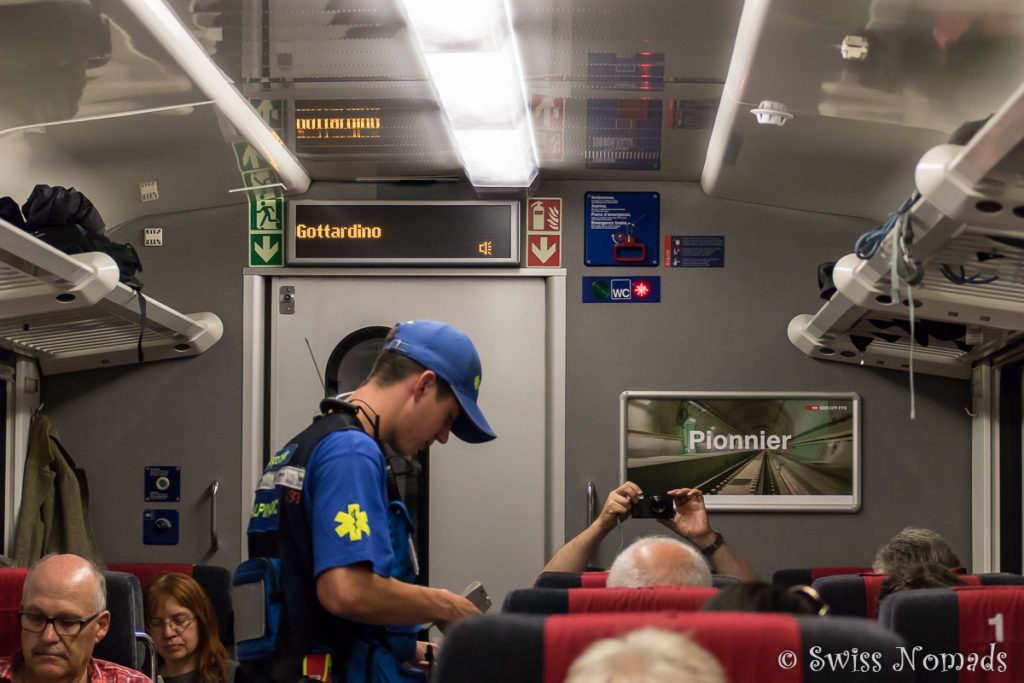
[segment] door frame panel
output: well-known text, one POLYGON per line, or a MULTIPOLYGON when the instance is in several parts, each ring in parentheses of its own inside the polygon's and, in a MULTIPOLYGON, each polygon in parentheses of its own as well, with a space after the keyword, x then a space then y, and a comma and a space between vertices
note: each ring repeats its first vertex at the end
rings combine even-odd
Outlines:
POLYGON ((439 269, 405 268, 343 269, 305 268, 255 269, 244 269, 242 433, 240 535, 241 562, 247 557, 246 527, 255 490, 261 475, 266 454, 276 446, 267 443, 266 391, 270 378, 266 375, 269 355, 268 323, 272 307, 278 305, 276 297, 269 289, 269 279, 277 277, 361 278, 376 277, 444 277, 448 278, 471 277, 528 277, 544 279, 546 304, 546 400, 547 425, 545 437, 547 474, 544 517, 546 521, 544 536, 546 558, 551 556, 564 543, 565 439, 565 269, 439 269))

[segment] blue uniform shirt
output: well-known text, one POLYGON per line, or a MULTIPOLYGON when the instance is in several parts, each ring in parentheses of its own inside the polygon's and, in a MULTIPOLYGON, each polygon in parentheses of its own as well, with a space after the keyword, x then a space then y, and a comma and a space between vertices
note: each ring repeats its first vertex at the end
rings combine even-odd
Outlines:
POLYGON ((346 430, 332 433, 321 440, 312 452, 305 474, 304 503, 313 539, 315 576, 328 569, 369 561, 374 573, 390 577, 394 557, 388 525, 388 499, 383 456, 374 440, 362 431, 346 430))
MULTIPOLYGON (((416 579, 409 556, 412 528, 407 511, 400 501, 388 501, 386 472, 383 455, 373 439, 360 430, 346 430, 331 433, 320 441, 312 452, 305 472, 303 501, 313 539, 313 562, 315 575, 332 568, 368 562, 375 574, 410 582, 416 579)), ((412 659, 415 654, 417 625, 366 626, 354 645, 348 665, 348 681, 357 683, 365 680, 366 671, 372 671, 371 678, 375 683, 384 681, 421 682, 426 680, 421 672, 402 667, 400 663, 412 659)))

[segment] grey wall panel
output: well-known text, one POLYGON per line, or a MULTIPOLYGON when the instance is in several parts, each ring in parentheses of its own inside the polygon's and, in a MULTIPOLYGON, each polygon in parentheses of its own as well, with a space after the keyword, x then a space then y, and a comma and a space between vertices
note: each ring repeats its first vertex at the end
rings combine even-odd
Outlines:
POLYGON ((74 457, 87 472, 91 491, 92 517, 103 558, 108 562, 145 561, 202 562, 234 567, 240 558, 239 481, 241 440, 241 386, 242 270, 247 264, 247 208, 241 205, 139 220, 108 231, 114 241, 133 243, 139 252, 144 269, 139 275, 144 284, 143 293, 186 313, 209 311, 219 315, 224 325, 223 338, 206 352, 193 358, 44 377, 41 389, 45 407, 74 457), (181 465, 181 501, 177 503, 148 503, 144 501, 144 468, 148 465, 181 465), (178 509, 181 521, 179 545, 143 545, 142 532, 144 509, 178 509), (221 483, 218 499, 218 531, 220 550, 210 556, 208 487, 215 478, 221 483), (163 227, 165 247, 143 247, 143 227, 163 227))
MULTIPOLYGON (((563 265, 567 268, 566 534, 572 536, 584 527, 585 481, 596 481, 602 499, 618 482, 618 395, 622 390, 856 391, 864 398, 862 509, 856 513, 713 513, 712 523, 749 557, 766 578, 776 568, 869 563, 877 546, 906 524, 928 526, 942 531, 965 560, 970 546, 970 421, 963 409, 969 400, 967 383, 916 375, 918 419, 910 421, 907 374, 811 360, 788 342, 785 329, 792 316, 818 309, 816 265, 850 252, 857 236, 876 225, 865 220, 771 208, 706 197, 696 184, 561 181, 542 185, 536 195, 564 197, 563 265), (640 269, 642 274, 662 276, 662 303, 637 305, 581 304, 581 276, 615 274, 619 269, 583 267, 583 193, 588 190, 661 192, 661 233, 725 235, 727 265, 722 269, 640 269)), ((103 553, 109 561, 200 559, 207 545, 205 488, 213 478, 221 479, 220 551, 209 561, 228 566, 239 559, 238 478, 240 451, 242 269, 245 265, 246 209, 240 207, 196 212, 130 224, 112 233, 115 239, 140 244, 144 225, 164 226, 167 247, 141 250, 147 293, 186 312, 211 310, 225 321, 224 338, 210 350, 194 359, 43 378, 44 401, 72 452, 89 473, 93 492, 93 516, 103 553), (180 547, 142 546, 141 535, 143 466, 177 463, 183 466, 183 501, 176 506, 184 520, 180 547)), ((319 184, 311 195, 320 198, 473 198, 454 185, 405 188, 319 184)), ((624 541, 664 529, 652 521, 630 519, 622 527, 624 541)), ((609 564, 620 540, 615 532, 603 544, 598 562, 609 564)))
MULTIPOLYGON (((927 526, 942 532, 964 559, 970 556, 970 420, 963 408, 970 403, 967 382, 916 375, 917 420, 909 420, 908 374, 812 360, 789 343, 785 328, 794 314, 815 312, 822 303, 817 294, 816 265, 850 253, 857 237, 877 224, 859 219, 781 209, 717 199, 704 195, 696 184, 559 182, 542 185, 537 195, 563 197, 563 264, 567 269, 566 536, 571 537, 585 527, 585 484, 590 479, 598 485, 600 503, 618 482, 618 396, 622 390, 779 391, 855 391, 863 397, 862 508, 856 513, 712 512, 711 523, 748 557, 766 579, 778 568, 870 564, 877 546, 905 525, 927 526), (726 267, 714 269, 584 267, 583 262, 583 193, 589 190, 661 192, 661 234, 724 235, 726 267), (661 304, 581 304, 581 276, 616 274, 661 275, 661 304)), ((625 544, 638 536, 666 531, 652 520, 629 520, 620 527, 625 544)), ((619 546, 619 532, 613 532, 602 545, 597 564, 608 566, 619 546)))

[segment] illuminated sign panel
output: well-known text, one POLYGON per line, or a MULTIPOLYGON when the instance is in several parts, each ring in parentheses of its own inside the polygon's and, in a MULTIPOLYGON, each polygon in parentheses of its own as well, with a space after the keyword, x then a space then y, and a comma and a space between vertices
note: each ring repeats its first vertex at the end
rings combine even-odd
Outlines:
POLYGON ((518 263, 518 201, 416 202, 376 202, 299 200, 289 202, 288 241, 288 263, 292 265, 369 264, 383 265, 418 264, 505 265, 518 263))
POLYGON ((296 103, 295 126, 297 149, 301 152, 315 152, 330 145, 330 141, 337 141, 380 138, 382 126, 382 111, 380 106, 342 106, 316 102, 296 103))

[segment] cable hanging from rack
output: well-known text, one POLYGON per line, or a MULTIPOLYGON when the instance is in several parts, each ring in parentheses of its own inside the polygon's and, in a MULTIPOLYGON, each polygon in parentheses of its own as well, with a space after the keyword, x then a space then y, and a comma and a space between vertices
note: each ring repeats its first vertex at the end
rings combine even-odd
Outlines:
POLYGON ((898 210, 890 215, 886 222, 877 228, 860 236, 855 243, 854 251, 859 258, 866 260, 872 258, 880 247, 884 239, 897 224, 901 217, 905 216, 911 207, 920 197, 920 193, 915 190, 903 203, 898 210))
MULTIPOLYGON (((890 299, 894 305, 901 301, 899 290, 901 281, 907 284, 907 304, 909 312, 909 354, 908 369, 910 400, 910 419, 916 419, 916 400, 914 383, 915 307, 912 291, 913 287, 922 281, 924 273, 923 266, 912 257, 911 250, 913 239, 913 220, 907 211, 919 195, 915 192, 892 218, 892 224, 887 231, 891 233, 890 274, 890 299)), ((871 253, 877 252, 877 244, 871 253)))

